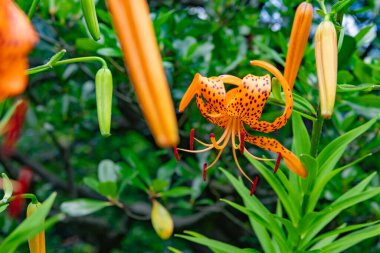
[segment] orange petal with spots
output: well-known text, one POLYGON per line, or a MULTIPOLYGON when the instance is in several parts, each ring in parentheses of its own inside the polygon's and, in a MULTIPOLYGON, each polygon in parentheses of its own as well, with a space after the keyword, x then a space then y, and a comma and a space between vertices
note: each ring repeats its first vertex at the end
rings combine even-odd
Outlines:
POLYGON ((235 96, 228 101, 227 109, 229 116, 239 117, 247 124, 254 126, 260 118, 263 108, 266 102, 269 97, 271 88, 270 81, 270 76, 268 75, 261 77, 256 76, 252 75, 248 75, 242 79, 242 85, 234 89, 237 89, 235 96))
POLYGON ((291 115, 293 106, 293 100, 291 90, 286 79, 284 77, 279 70, 272 65, 263 61, 254 60, 250 62, 252 66, 258 66, 263 68, 272 73, 279 81, 281 85, 284 92, 286 105, 285 106, 284 113, 274 121, 272 123, 265 121, 260 121, 256 124, 249 126, 253 129, 262 132, 268 133, 276 130, 282 127, 286 124, 288 120, 291 115))
POLYGON ((290 170, 303 178, 307 176, 307 172, 305 168, 298 158, 295 155, 276 140, 271 138, 260 136, 253 136, 246 133, 245 139, 246 141, 263 149, 271 151, 276 153, 280 153, 284 159, 285 163, 289 170, 290 170))

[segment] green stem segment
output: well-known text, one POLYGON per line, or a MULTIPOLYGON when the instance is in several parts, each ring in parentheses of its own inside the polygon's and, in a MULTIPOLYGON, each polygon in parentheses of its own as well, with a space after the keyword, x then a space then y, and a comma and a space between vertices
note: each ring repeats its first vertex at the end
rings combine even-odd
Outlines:
POLYGON ((43 65, 28 69, 27 72, 28 75, 36 74, 41 72, 46 71, 55 67, 58 66, 74 63, 83 62, 99 61, 102 65, 102 67, 107 68, 107 64, 105 60, 103 58, 95 56, 90 56, 88 57, 83 57, 75 58, 59 61, 53 63, 49 63, 49 62, 43 65))
POLYGON ((320 139, 322 128, 324 121, 323 115, 319 114, 317 119, 318 120, 314 121, 313 126, 311 142, 311 146, 310 155, 314 157, 316 157, 318 152, 318 147, 320 139))
POLYGON ((35 12, 36 8, 38 5, 40 1, 41 0, 33 0, 33 1, 30 8, 28 12, 28 16, 29 20, 31 20, 35 12))
POLYGON ((8 204, 17 199, 23 198, 24 199, 30 199, 33 204, 35 204, 39 203, 37 198, 34 194, 28 193, 24 194, 15 195, 11 197, 5 202, 0 203, 0 207, 8 204))

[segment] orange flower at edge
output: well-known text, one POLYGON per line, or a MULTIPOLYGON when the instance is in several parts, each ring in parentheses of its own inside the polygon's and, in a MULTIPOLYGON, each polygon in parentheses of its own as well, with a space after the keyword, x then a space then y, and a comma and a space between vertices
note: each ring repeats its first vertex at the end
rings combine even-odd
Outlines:
POLYGON ((27 70, 28 64, 27 55, 29 52, 38 41, 38 36, 24 12, 11 0, 0 0, 0 82, 0 101, 10 96, 14 96, 20 94, 25 90, 27 83, 26 68, 27 70))
POLYGON ((225 129, 220 138, 217 141, 214 134, 210 134, 210 139, 211 143, 206 143, 194 138, 194 131, 191 132, 190 150, 178 148, 174 149, 177 159, 179 159, 178 150, 193 153, 200 153, 208 151, 215 148, 219 151, 215 160, 209 165, 205 164, 203 169, 204 179, 206 171, 216 163, 221 155, 224 149, 231 140, 233 156, 237 166, 242 175, 252 183, 251 195, 257 183, 257 177, 252 181, 239 165, 236 152, 238 150, 249 155, 258 160, 267 160, 255 156, 248 151, 245 147, 245 141, 259 147, 279 154, 276 164, 276 171, 279 165, 279 159, 283 157, 286 165, 291 171, 302 177, 307 177, 307 172, 303 165, 297 157, 290 151, 283 146, 276 140, 271 138, 260 136, 253 136, 246 131, 245 124, 255 131, 267 133, 272 132, 284 126, 291 115, 293 106, 292 94, 289 85, 281 73, 274 66, 262 61, 251 61, 251 65, 261 67, 272 73, 281 83, 285 96, 286 104, 284 113, 271 123, 266 121, 259 121, 264 106, 271 92, 271 80, 269 75, 260 77, 252 75, 248 75, 242 79, 229 75, 224 75, 209 78, 196 74, 193 81, 181 100, 179 111, 182 112, 196 95, 196 102, 199 110, 204 117, 211 122, 225 129), (205 147, 203 150, 193 150, 193 139, 205 147), (238 86, 226 92, 224 85, 226 83, 238 86))

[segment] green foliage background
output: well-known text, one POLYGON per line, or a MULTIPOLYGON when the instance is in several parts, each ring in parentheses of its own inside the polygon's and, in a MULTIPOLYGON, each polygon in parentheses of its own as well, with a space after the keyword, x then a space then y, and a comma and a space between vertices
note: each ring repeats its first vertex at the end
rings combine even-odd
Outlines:
MULTIPOLYGON (((32 76, 25 96, 29 99, 30 105, 25 126, 15 154, 9 158, 1 157, 1 168, 12 178, 17 178, 18 169, 25 165, 32 168, 34 175, 31 192, 35 192, 40 199, 46 199, 54 190, 58 193, 52 213, 59 212, 61 203, 79 198, 89 198, 101 201, 106 200, 99 192, 117 199, 124 204, 124 208, 108 207, 84 217, 67 217, 47 232, 47 252, 169 252, 167 247, 172 246, 187 252, 210 252, 203 247, 175 237, 163 242, 155 233, 150 223, 150 200, 144 189, 148 187, 162 195, 161 201, 175 218, 175 232, 180 234, 184 230, 192 230, 242 248, 248 247, 260 249, 257 239, 249 227, 247 218, 218 199, 222 198, 241 203, 240 198, 223 173, 215 169, 211 170, 206 183, 202 182, 201 165, 215 156, 213 152, 197 156, 181 154, 181 161, 177 163, 171 151, 157 148, 142 116, 121 57, 121 52, 104 1, 98 1, 97 10, 102 36, 100 41, 94 42, 90 37, 82 17, 79 0, 42 0, 32 21, 40 36, 40 42, 30 56, 30 67, 41 65, 63 48, 67 50, 66 58, 97 55, 105 58, 113 74, 114 86, 112 136, 104 139, 98 131, 94 85, 95 73, 101 66, 97 63, 73 64, 56 68, 48 72, 32 76), (110 192, 98 188, 98 165, 104 159, 111 160, 106 168, 114 168, 117 186, 105 186, 110 192)), ((294 11, 300 1, 248 1, 219 0, 215 1, 149 1, 151 13, 176 109, 184 92, 197 72, 208 77, 227 73, 241 77, 249 73, 260 75, 262 71, 249 65, 249 60, 258 59, 268 61, 283 69, 294 11)), ((372 1, 355 1, 345 12, 345 35, 339 55, 338 83, 358 86, 366 84, 380 84, 380 23, 378 2, 372 1)), ((361 162, 346 169, 328 184, 318 208, 323 208, 372 172, 380 170, 378 163, 380 147, 379 122, 348 147, 339 163, 345 165, 368 153, 373 154, 361 162)), ((324 147, 335 138, 375 117, 380 111, 380 92, 368 90, 361 91, 339 92, 333 119, 325 122, 320 145, 324 147)), ((314 30, 323 18, 314 13, 312 31, 295 87, 295 92, 310 102, 314 108, 318 109, 318 95, 313 40, 314 30)), ((195 128, 197 137, 206 140, 210 132, 220 133, 220 129, 215 129, 201 117, 194 103, 182 114, 177 114, 181 137, 181 147, 187 147, 188 134, 191 128, 195 128)), ((344 222, 352 224, 380 219, 380 196, 342 212, 328 227, 333 228, 344 222)), ((263 179, 255 194, 268 209, 275 210, 277 196, 263 179)), ((380 238, 372 238, 352 248, 348 252, 379 252, 380 238)), ((291 123, 272 135, 290 149, 292 137, 291 123)), ((13 220, 4 214, 0 218, 2 236, 9 234, 22 220, 13 220)), ((234 174, 238 174, 231 155, 226 151, 218 164, 234 174)), ((257 169, 242 157, 240 162, 249 175, 257 175, 257 169)), ((279 108, 270 105, 266 110, 268 118, 280 113, 279 108)), ((380 186, 380 177, 376 175, 369 185, 380 186)), ((18 1, 26 11, 32 1, 18 1)), ((253 149, 256 155, 272 155, 261 150, 253 149)), ((312 124, 309 119, 303 119, 310 133, 312 124)), ((26 252, 26 244, 19 251, 26 252)))

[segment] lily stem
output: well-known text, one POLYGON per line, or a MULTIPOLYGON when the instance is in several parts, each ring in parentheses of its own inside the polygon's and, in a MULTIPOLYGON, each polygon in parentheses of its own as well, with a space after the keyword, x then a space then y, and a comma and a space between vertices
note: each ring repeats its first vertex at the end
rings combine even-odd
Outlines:
POLYGON ((31 199, 31 200, 33 204, 37 204, 38 203, 38 199, 37 198, 34 194, 30 193, 25 193, 27 194, 23 194, 15 195, 9 198, 7 201, 3 202, 0 203, 0 207, 8 204, 17 199, 31 199))
POLYGON ((107 68, 107 64, 105 60, 103 58, 95 56, 90 56, 88 57, 81 57, 69 59, 64 60, 55 62, 53 63, 49 63, 49 62, 43 65, 28 69, 27 72, 28 75, 36 74, 41 72, 46 71, 55 67, 58 66, 74 63, 83 62, 99 61, 102 65, 102 67, 107 68))
POLYGON ((322 128, 324 121, 324 119, 322 115, 320 114, 319 113, 316 121, 314 121, 313 126, 312 133, 311 144, 310 155, 314 157, 316 157, 318 153, 318 147, 320 139, 322 128))

